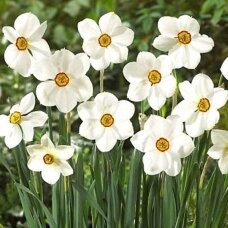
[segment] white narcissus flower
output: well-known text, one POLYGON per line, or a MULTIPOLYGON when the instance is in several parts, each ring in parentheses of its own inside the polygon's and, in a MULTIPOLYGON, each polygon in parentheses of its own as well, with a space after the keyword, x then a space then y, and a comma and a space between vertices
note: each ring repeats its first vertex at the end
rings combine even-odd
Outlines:
POLYGON ((211 130, 219 120, 220 116, 218 109, 225 105, 228 99, 228 91, 218 87, 214 88, 213 82, 207 75, 203 74, 198 74, 193 78, 192 83, 185 81, 179 84, 180 93, 184 99, 176 106, 172 112, 172 114, 180 116, 185 123, 186 131, 189 135, 193 137, 197 137, 204 133, 205 130, 211 130))
POLYGON ((211 137, 213 145, 210 149, 209 147, 208 155, 212 158, 215 159, 219 159, 218 164, 220 171, 221 169, 222 174, 227 174, 228 172, 228 131, 216 129, 213 129, 211 133, 211 137))
POLYGON ((181 166, 181 159, 189 155, 193 151, 194 147, 193 141, 187 134, 183 133, 183 124, 178 116, 170 116, 165 119, 162 117, 155 115, 151 115, 147 121, 145 122, 144 129, 136 133, 131 139, 133 146, 140 151, 146 153, 143 157, 144 169, 145 173, 151 175, 155 175, 163 171, 165 171, 168 175, 172 176, 176 176, 180 172, 181 166))
POLYGON ((120 63, 126 60, 128 56, 128 50, 127 46, 131 45, 133 41, 134 36, 134 32, 130 29, 123 25, 119 16, 112 12, 111 12, 102 16, 99 20, 99 25, 93 20, 89 19, 85 19, 78 23, 78 30, 80 34, 84 41, 82 47, 85 53, 87 53, 90 57, 91 65, 97 70, 101 70, 106 68, 112 63, 120 63))
POLYGON ((4 136, 5 138, 5 143, 8 148, 12 148, 17 146, 21 141, 23 139, 28 142, 32 141, 33 140, 34 132, 34 127, 39 127, 43 126, 46 121, 48 117, 47 114, 41 111, 36 111, 30 112, 34 109, 35 103, 35 97, 33 93, 30 93, 23 97, 20 103, 15 105, 11 108, 10 113, 7 117, 7 115, 0 115, 0 136, 4 136))
POLYGON ((158 24, 158 28, 161 34, 154 40, 153 45, 156 48, 162 51, 168 52, 168 54, 171 58, 173 62, 175 68, 179 68, 184 67, 190 69, 196 68, 200 61, 201 57, 200 53, 204 53, 208 52, 212 49, 214 45, 214 41, 206 35, 202 35, 199 33, 200 27, 199 23, 193 18, 187 15, 183 15, 178 18, 174 17, 166 16, 159 19, 158 24))
POLYGON ((92 95, 93 91, 93 87, 91 81, 86 75, 87 71, 89 70, 90 64, 89 59, 87 55, 83 53, 75 55, 71 52, 65 49, 55 52, 54 55, 36 62, 34 62, 33 69, 33 74, 38 80, 43 81, 37 86, 36 93, 38 99, 42 105, 47 106, 56 106, 61 112, 66 113, 70 112, 77 104, 77 102, 87 101, 92 95))
POLYGON ((60 173, 64 176, 68 176, 73 174, 73 170, 72 168, 67 161, 69 159, 73 156, 74 152, 74 147, 67 145, 62 145, 54 146, 54 145, 47 135, 46 134, 42 136, 41 140, 41 144, 30 145, 26 147, 30 157, 27 165, 30 170, 37 172, 41 172, 41 175, 44 181, 52 185, 56 183, 60 177, 60 173))
POLYGON ((228 56, 224 61, 220 69, 223 76, 228 80, 228 56))
POLYGON ((133 127, 130 118, 133 116, 135 109, 133 104, 125 100, 118 101, 118 100, 113 94, 106 92, 102 92, 95 97, 94 101, 88 101, 81 104, 77 108, 79 116, 83 121, 79 129, 79 134, 84 137, 91 140, 95 140, 96 144, 98 148, 101 152, 107 152, 111 150, 115 145, 118 140, 124 140, 128 138, 133 135, 133 127))
POLYGON ((166 103, 166 98, 170 97, 174 94, 176 87, 176 80, 172 73, 172 64, 170 59, 167 55, 162 55, 157 58, 151 53, 147 52, 140 52, 137 57, 137 61, 128 63, 123 69, 123 73, 125 77, 130 83, 128 92, 127 96, 130 100, 138 102, 143 100, 147 98, 150 105, 154 110, 158 110, 166 103))
POLYGON ((7 48, 4 54, 4 58, 9 67, 13 69, 23 76, 26 77, 30 76, 31 72, 31 65, 34 58, 39 59, 46 56, 51 54, 49 46, 46 41, 42 37, 47 27, 46 21, 40 24, 39 20, 34 14, 30 13, 24 13, 17 17, 14 23, 14 28, 9 26, 5 26, 2 30, 6 39, 12 43, 7 48))

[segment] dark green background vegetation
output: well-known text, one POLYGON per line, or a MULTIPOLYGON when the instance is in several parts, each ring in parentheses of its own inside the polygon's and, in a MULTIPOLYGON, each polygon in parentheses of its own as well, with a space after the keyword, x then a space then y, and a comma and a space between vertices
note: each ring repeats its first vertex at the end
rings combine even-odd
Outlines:
MULTIPOLYGON (((82 40, 77 31, 77 23, 81 20, 88 17, 97 20, 104 14, 110 11, 117 13, 125 23, 135 31, 135 36, 133 44, 129 47, 129 57, 127 62, 135 60, 139 51, 150 51, 156 55, 162 54, 151 46, 152 41, 159 33, 157 29, 157 22, 160 17, 167 15, 177 17, 184 14, 190 15, 197 19, 201 25, 201 33, 212 37, 215 42, 215 46, 211 52, 202 55, 202 61, 195 70, 181 69, 177 71, 178 79, 181 81, 186 79, 191 80, 194 75, 201 72, 205 73, 211 77, 216 85, 220 76, 220 67, 223 61, 228 55, 227 37, 228 37, 228 0, 187 1, 181 0, 177 1, 165 0, 121 0, 117 1, 97 0, 34 0, 0 0, 0 28, 6 25, 13 26, 14 21, 19 14, 26 12, 31 12, 37 15, 41 22, 47 20, 48 26, 45 37, 53 51, 63 48, 69 49, 76 54, 83 51, 81 50, 82 40)), ((0 109, 0 114, 8 112, 11 104, 19 101, 22 96, 31 91, 35 91, 37 80, 32 77, 25 79, 6 66, 3 56, 8 43, 3 37, 2 31, 0 33, 0 84, 1 88, 0 109)), ((22 224, 24 219, 20 217, 21 206, 16 191, 4 167, 0 165, 0 223, 7 227, 14 227, 13 224, 20 220, 22 224)), ((126 98, 126 93, 129 86, 123 76, 122 70, 126 62, 122 64, 111 66, 105 73, 105 90, 113 92, 120 98, 126 98)), ((220 128, 228 130, 228 110, 227 105, 221 111, 221 118, 218 124, 220 128)), ((94 85, 94 94, 97 94, 99 89, 99 74, 91 68, 88 74, 94 85)), ((0 141, 0 150, 4 150, 14 172, 16 172, 14 161, 10 151, 6 150, 2 141, 0 141)), ((73 128, 76 132, 79 124, 76 118, 73 128)), ((228 90, 228 83, 224 81, 224 85, 228 90)))

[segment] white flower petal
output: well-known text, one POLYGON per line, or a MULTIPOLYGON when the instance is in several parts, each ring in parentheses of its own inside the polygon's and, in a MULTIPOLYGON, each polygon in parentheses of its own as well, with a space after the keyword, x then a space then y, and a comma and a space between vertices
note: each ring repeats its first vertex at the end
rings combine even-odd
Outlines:
POLYGON ((133 135, 132 138, 130 140, 133 146, 138 150, 142 152, 152 152, 156 147, 155 148, 156 143, 154 139, 144 130, 142 130, 133 135))
POLYGON ((137 83, 132 83, 129 85, 128 94, 127 92, 127 97, 131 100, 136 102, 144 100, 148 97, 151 87, 151 85, 146 81, 142 81, 137 83))
POLYGON ((123 69, 123 73, 125 78, 131 83, 137 83, 142 81, 143 80, 147 79, 148 73, 148 69, 147 69, 140 64, 141 63, 135 62, 131 62, 127 64, 126 64, 124 68, 123 69))
POLYGON ((176 135, 178 135, 182 133, 184 129, 183 122, 182 122, 180 117, 176 115, 171 115, 167 117, 166 120, 168 120, 170 125, 172 137, 170 138, 176 137, 176 135))
POLYGON ((205 130, 210 130, 214 127, 216 123, 218 123, 220 116, 219 112, 215 109, 214 108, 210 108, 205 114, 205 130))
POLYGON ((34 14, 30 13, 24 13, 22 14, 16 18, 15 23, 14 21, 14 26, 16 30, 21 34, 19 35, 25 36, 25 38, 29 38, 31 34, 32 34, 40 27, 40 23, 39 20, 34 14))
POLYGON ((224 88, 215 88, 214 90, 214 94, 211 100, 211 105, 217 109, 221 108, 222 107, 227 103, 228 97, 228 91, 223 89, 224 88))
POLYGON ((103 34, 104 33, 108 33, 106 34, 111 35, 114 29, 117 27, 122 25, 121 20, 118 15, 117 15, 113 12, 109 12, 111 13, 108 13, 102 16, 99 20, 99 26, 103 34))
POLYGON ((174 157, 178 158, 182 158, 186 157, 190 154, 191 154, 194 148, 194 144, 191 138, 187 135, 183 133, 181 133, 173 138, 172 143, 172 149, 171 147, 170 152, 174 157))
POLYGON ((153 157, 154 162, 156 162, 158 167, 162 170, 164 171, 165 170, 169 167, 170 160, 169 158, 170 156, 166 154, 169 152, 161 152, 156 149, 157 150, 155 150, 151 152, 151 156, 153 157))
POLYGON ((32 112, 25 116, 23 116, 23 122, 28 122, 31 126, 35 127, 39 127, 44 125, 44 124, 47 120, 48 119, 48 115, 45 113, 41 111, 36 111, 32 112))
POLYGON ((60 171, 63 176, 68 176, 73 174, 73 170, 72 168, 67 161, 61 160, 56 164, 58 164, 60 171))
POLYGON ((9 116, 3 115, 4 114, 0 115, 0 121, 1 125, 0 130, 0 136, 5 136, 9 134, 11 130, 11 129, 13 126, 14 125, 10 124, 9 120, 9 116))
POLYGON ((220 69, 220 70, 224 77, 228 80, 228 56, 224 61, 220 69))
POLYGON ((210 157, 214 159, 218 159, 222 158, 224 151, 224 147, 222 147, 219 145, 212 145, 214 146, 210 147, 207 153, 210 157))
POLYGON ((196 50, 195 50, 189 46, 187 46, 189 45, 185 46, 185 50, 186 54, 185 53, 186 59, 184 60, 184 64, 183 66, 188 69, 195 69, 198 65, 200 63, 201 57, 200 53, 196 50))
POLYGON ((32 141, 34 136, 34 131, 33 126, 32 126, 27 122, 22 122, 20 125, 20 126, 22 130, 22 136, 25 141, 28 142, 32 141))
POLYGON ((107 47, 108 55, 109 53, 111 63, 121 63, 126 60, 127 60, 128 54, 128 48, 124 46, 122 46, 115 44, 111 44, 111 45, 107 47))
POLYGON ((34 157, 38 158, 39 157, 43 162, 43 157, 46 153, 46 152, 42 146, 43 145, 37 144, 33 144, 35 145, 30 145, 26 147, 28 154, 29 152, 30 157, 34 157))
POLYGON ((153 109, 158 111, 165 103, 166 102, 166 98, 159 90, 158 86, 154 85, 152 85, 150 90, 149 93, 148 100, 149 104, 153 109))
POLYGON ((76 54, 75 57, 75 61, 78 60, 80 60, 81 64, 82 62, 83 68, 82 66, 83 70, 82 75, 84 75, 89 71, 90 65, 90 61, 88 56, 84 53, 78 53, 80 54, 76 54))
MULTIPOLYGON (((87 76, 82 76, 77 78, 71 81, 73 82, 69 84, 70 90, 75 94, 71 99, 73 99, 73 97, 76 97, 77 101, 80 102, 88 100, 92 95, 93 93, 93 86, 90 80, 87 76)), ((70 99, 70 97, 68 98, 70 99)))
POLYGON ((206 35, 202 35, 198 34, 196 37, 195 35, 191 41, 190 46, 194 48, 197 52, 203 53, 207 53, 207 52, 211 51, 214 46, 214 42, 211 38, 206 35))
POLYGON ((198 100, 203 97, 200 97, 197 93, 197 91, 193 85, 188 81, 184 81, 184 82, 179 83, 179 89, 182 96, 186 101, 190 102, 194 102, 198 101, 198 100))
POLYGON ((117 138, 114 133, 112 127, 109 127, 105 128, 105 130, 103 134, 100 138, 96 139, 96 144, 98 148, 101 152, 107 152, 111 150, 115 145, 117 141, 117 138))
POLYGON ((44 169, 42 170, 41 175, 43 180, 49 184, 53 185, 54 184, 57 182, 60 177, 60 170, 59 166, 55 165, 46 165, 44 169))
POLYGON ((34 58, 38 60, 52 55, 51 54, 50 48, 48 44, 44 39, 39 39, 41 40, 34 41, 30 44, 29 48, 31 51, 34 58))
POLYGON ((55 155, 60 159, 63 160, 67 160, 69 159, 73 156, 74 152, 74 148, 73 146, 63 145, 59 145, 59 147, 58 145, 54 151, 55 155))
POLYGON ((130 137, 134 134, 134 131, 133 126, 130 120, 116 120, 114 121, 114 125, 113 127, 115 130, 118 136, 117 140, 124 140, 130 137))
POLYGON ((224 156, 218 161, 218 165, 220 169, 222 174, 227 174, 228 172, 228 156, 224 156))
POLYGON ((21 130, 19 126, 15 124, 11 129, 11 130, 10 134, 7 134, 5 138, 5 143, 7 147, 11 149, 12 148, 16 147, 21 142, 22 138, 22 134, 21 130))
POLYGON ((176 158, 174 158, 170 164, 169 168, 168 168, 165 170, 164 170, 166 173, 167 174, 170 176, 175 176, 179 174, 181 169, 181 163, 180 159, 176 158))
POLYGON ((104 55, 105 51, 105 48, 100 46, 97 38, 92 38, 94 39, 84 40, 82 47, 83 51, 90 56, 95 59, 99 59, 100 58, 104 55))
POLYGON ((2 29, 2 31, 6 39, 12 43, 15 44, 17 39, 20 35, 18 33, 13 27, 8 26, 4 26, 2 29))
POLYGON ((155 38, 152 44, 153 46, 154 47, 159 50, 166 52, 173 48, 177 43, 177 40, 174 38, 170 38, 164 35, 159 35, 159 36, 155 38))
POLYGON ((155 64, 156 58, 152 53, 148 52, 139 52, 138 56, 137 57, 137 62, 138 66, 139 66, 147 72, 153 70, 154 64, 155 64))
POLYGON ((117 118, 119 120, 127 120, 129 119, 134 115, 135 109, 134 105, 130 102, 125 100, 122 100, 118 102, 118 105, 116 110, 114 114, 114 119, 117 118))
POLYGON ((178 20, 177 25, 178 23, 179 32, 183 31, 187 31, 192 34, 191 35, 191 36, 195 36, 194 35, 199 33, 200 27, 200 26, 196 19, 193 18, 187 15, 183 15, 179 17, 178 20))
POLYGON ((211 133, 211 137, 213 144, 216 144, 221 146, 226 147, 228 143, 228 131, 217 129, 213 129, 211 133))
POLYGON ((18 109, 19 112, 24 115, 30 112, 34 109, 35 103, 35 97, 33 93, 32 92, 28 94, 22 98, 19 106, 18 109))
POLYGON ((42 171, 44 167, 44 165, 43 158, 40 156, 32 156, 34 157, 30 157, 27 164, 28 168, 33 171, 38 172, 42 171))
POLYGON ((176 37, 179 32, 178 27, 178 19, 174 17, 166 16, 164 16, 160 18, 158 22, 158 28, 161 34, 164 35, 165 35, 171 38, 176 37))
POLYGON ((101 32, 99 28, 99 27, 96 22, 90 19, 84 19, 84 20, 79 22, 78 25, 78 30, 80 35, 83 39, 88 40, 92 38, 96 38, 98 39, 101 34, 101 32))
POLYGON ((162 75, 163 78, 168 76, 172 75, 173 65, 171 59, 168 55, 161 55, 157 58, 156 63, 156 64, 158 63, 160 64, 160 68, 159 66, 160 69, 157 69, 162 75))
POLYGON ((145 155, 143 157, 144 168, 144 172, 149 175, 154 175, 158 174, 163 171, 160 167, 158 167, 157 163, 154 159, 154 157, 150 154, 152 153, 145 153, 145 155))
POLYGON ((172 111, 172 115, 176 115, 180 116, 183 122, 186 121, 187 121, 192 118, 193 115, 197 109, 197 104, 193 103, 194 102, 189 102, 188 100, 184 100, 182 101, 176 105, 172 111))
POLYGON ((163 78, 162 78, 161 82, 158 84, 160 92, 167 98, 172 97, 175 92, 177 86, 177 82, 174 76, 171 75, 163 78))
POLYGON ((99 120, 94 120, 88 119, 90 120, 84 120, 81 124, 79 128, 79 134, 84 137, 90 140, 98 139, 99 138, 104 134, 105 128, 100 124, 99 120))
POLYGON ((47 134, 44 134, 41 139, 41 146, 44 147, 46 148, 44 149, 48 148, 52 151, 54 148, 55 150, 55 147, 53 143, 50 138, 49 138, 47 134))
POLYGON ((85 102, 84 102, 78 106, 77 110, 79 117, 83 120, 92 119, 96 119, 100 118, 101 113, 100 110, 98 110, 94 101, 87 101, 85 102))
POLYGON ((106 69, 110 64, 110 58, 108 54, 109 53, 105 53, 101 58, 97 59, 92 58, 91 56, 90 61, 90 62, 92 66, 94 69, 99 71, 100 70, 106 69))
POLYGON ((23 51, 19 51, 15 45, 13 43, 6 48, 4 55, 5 62, 9 65, 9 67, 13 69, 23 76, 26 77, 30 76, 30 69, 32 60, 32 56, 29 54, 28 50, 23 51))
POLYGON ((40 26, 36 28, 36 31, 35 29, 31 35, 30 34, 29 41, 36 41, 40 40, 43 36, 47 27, 47 22, 45 22, 47 21, 43 22, 40 26))
POLYGON ((128 46, 132 44, 134 36, 134 34, 133 30, 132 30, 128 28, 123 26, 121 26, 114 28, 114 29, 112 33, 112 38, 111 36, 112 43, 114 43, 122 46, 125 45, 123 46, 128 46))
POLYGON ((54 106, 55 104, 55 97, 57 89, 58 89, 54 81, 44 81, 46 82, 42 82, 37 86, 36 91, 36 95, 40 103, 45 106, 54 106))

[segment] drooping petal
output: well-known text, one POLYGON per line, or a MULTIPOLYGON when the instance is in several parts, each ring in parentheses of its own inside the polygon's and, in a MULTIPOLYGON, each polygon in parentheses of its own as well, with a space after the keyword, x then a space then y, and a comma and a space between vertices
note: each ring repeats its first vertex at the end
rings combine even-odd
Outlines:
POLYGON ((21 142, 22 138, 22 133, 20 128, 16 123, 11 129, 11 130, 10 134, 7 134, 5 138, 5 143, 7 147, 11 149, 12 148, 16 147, 21 142))
POLYGON ((17 30, 20 35, 25 36, 25 38, 29 38, 40 26, 40 24, 39 20, 34 14, 30 13, 24 13, 22 14, 16 18, 15 23, 14 21, 14 26, 16 30, 17 30))
POLYGON ((117 138, 111 127, 107 127, 107 129, 106 127, 102 136, 100 138, 96 139, 96 144, 98 148, 101 152, 107 152, 111 150, 115 145, 117 141, 117 138))
POLYGON ((226 155, 227 156, 223 156, 220 160, 219 158, 218 165, 220 169, 222 174, 227 174, 228 172, 228 156, 226 155))
POLYGON ((157 163, 154 159, 151 153, 145 153, 144 157, 143 155, 144 172, 149 175, 154 175, 158 174, 163 171, 157 164, 157 163))
POLYGON ((49 116, 45 113, 41 111, 36 111, 32 112, 25 116, 23 116, 23 122, 27 122, 29 124, 34 127, 38 127, 43 126, 46 121, 47 121, 48 117, 49 116))
POLYGON ((90 140, 93 140, 99 138, 104 134, 105 128, 100 124, 99 120, 84 120, 81 124, 79 128, 79 134, 84 137, 90 140))
POLYGON ((186 157, 190 154, 191 154, 194 148, 194 144, 191 138, 187 135, 183 133, 180 133, 180 134, 174 137, 172 141, 172 148, 170 150, 170 154, 171 152, 173 156, 177 158, 182 158, 186 157))
POLYGON ((124 140, 130 137, 134 134, 134 131, 133 126, 130 120, 115 120, 113 128, 114 128, 118 136, 117 140, 124 140))
POLYGON ((61 160, 66 160, 70 159, 73 155, 74 154, 74 150, 75 150, 73 146, 64 145, 60 145, 55 147, 57 148, 53 151, 57 157, 61 160))
POLYGON ((217 109, 218 109, 224 106, 226 103, 228 99, 228 91, 223 89, 224 88, 215 88, 214 90, 214 94, 211 100, 211 105, 217 109))
POLYGON ((223 155, 224 151, 224 147, 223 147, 219 145, 212 145, 214 146, 210 147, 207 153, 211 158, 216 159, 220 159, 223 155))
POLYGON ((11 123, 10 125, 9 116, 7 116, 3 114, 1 115, 0 116, 0 127, 1 125, 0 130, 0 136, 4 136, 8 135, 11 131, 13 125, 11 123))
POLYGON ((207 53, 207 52, 211 51, 214 46, 214 42, 211 38, 206 35, 202 35, 198 34, 197 36, 194 36, 190 44, 190 46, 194 48, 197 52, 203 53, 207 53))
POLYGON ((137 83, 132 83, 129 85, 128 94, 127 92, 127 97, 131 100, 136 102, 144 100, 148 97, 151 87, 151 85, 146 81, 142 81, 137 83))
POLYGON ((97 38, 98 40, 98 38, 101 34, 100 28, 99 27, 96 22, 91 19, 85 19, 81 21, 78 24, 78 30, 80 35, 83 39, 88 40, 93 38, 97 38))
POLYGON ((213 129, 211 133, 211 137, 213 144, 220 145, 223 147, 225 147, 228 143, 228 131, 217 129, 213 129))
POLYGON ((170 176, 175 176, 179 174, 181 169, 181 163, 180 159, 176 158, 173 158, 171 164, 170 162, 170 166, 165 170, 164 170, 166 173, 167 174, 170 176))
POLYGON ((179 17, 178 20, 177 25, 178 23, 179 32, 183 31, 187 31, 188 32, 193 36, 199 33, 200 27, 200 26, 197 20, 193 18, 188 15, 183 15, 179 17))
POLYGON ((25 141, 28 142, 32 141, 34 136, 34 131, 33 126, 32 126, 27 122, 22 122, 20 125, 20 126, 22 130, 22 136, 25 141))
POLYGON ((19 51, 15 45, 13 43, 6 48, 4 55, 5 62, 9 65, 9 67, 13 69, 23 76, 26 77, 30 76, 30 69, 32 60, 32 56, 29 54, 28 50, 23 51, 19 51))
POLYGON ((2 29, 2 31, 6 39, 12 43, 15 44, 17 39, 20 35, 18 33, 13 27, 8 26, 4 26, 2 29))
POLYGON ((90 120, 95 119, 101 118, 99 117, 103 114, 99 111, 101 110, 98 110, 94 101, 87 101, 85 102, 84 102, 78 106, 77 110, 79 117, 83 120, 92 119, 90 120))
POLYGON ((220 69, 220 70, 224 77, 228 80, 228 56, 224 61, 220 69))
POLYGON ((146 131, 142 130, 134 134, 130 140, 133 146, 138 150, 142 152, 152 152, 156 147, 155 148, 156 143, 153 137, 150 136, 146 131))
POLYGON ((124 68, 123 67, 123 72, 124 76, 128 81, 128 82, 132 83, 136 83, 141 82, 146 79, 147 79, 148 73, 149 72, 147 68, 143 67, 143 65, 137 62, 131 62, 127 64, 126 64, 124 68))
POLYGON ((60 170, 59 166, 55 165, 46 165, 44 169, 42 170, 41 175, 43 180, 49 184, 53 185, 54 184, 57 182, 60 177, 60 170))
POLYGON ((174 17, 166 16, 164 16, 160 18, 158 22, 158 28, 161 34, 171 38, 176 37, 179 32, 178 23, 178 19, 174 17))
POLYGON ((128 54, 128 48, 124 46, 122 46, 115 44, 111 44, 111 45, 107 47, 107 49, 110 59, 111 63, 121 63, 126 60, 127 60, 128 54))
POLYGON ((148 101, 150 105, 153 109, 158 111, 165 103, 166 102, 166 98, 159 90, 158 86, 154 85, 152 86, 151 86, 148 97, 148 101))
POLYGON ((54 81, 44 81, 46 82, 42 82, 37 86, 36 91, 36 95, 40 103, 45 106, 54 106, 55 104, 55 96, 58 88, 57 87, 54 81))
POLYGON ((18 108, 19 108, 18 111, 22 113, 21 114, 25 115, 26 114, 30 112, 34 109, 35 103, 35 97, 33 93, 32 92, 28 94, 22 98, 20 104, 18 108))
POLYGON ((162 78, 161 82, 158 85, 160 91, 162 95, 163 95, 167 98, 172 97, 175 92, 177 85, 177 84, 176 80, 174 76, 171 75, 163 78, 162 78))
POLYGON ((118 119, 119 120, 127 120, 129 119, 134 115, 135 109, 134 105, 130 102, 125 100, 122 100, 118 102, 117 108, 114 114, 114 118, 118 119))
POLYGON ((71 81, 73 82, 69 85, 70 90, 76 95, 72 97, 75 97, 78 102, 86 101, 87 100, 92 96, 93 92, 93 86, 90 80, 87 76, 82 76, 77 78, 71 81))
POLYGON ((112 33, 116 27, 120 26, 122 25, 121 20, 118 15, 117 15, 113 12, 109 12, 111 13, 108 13, 102 16, 99 20, 99 26, 101 30, 102 33, 107 33, 108 35, 112 35, 112 33))
POLYGON ((117 98, 112 93, 106 92, 102 92, 97 95, 94 100, 96 102, 97 108, 97 109, 101 111, 101 113, 107 113, 114 114, 117 108, 119 103, 117 98))
POLYGON ((114 44, 117 44, 121 46, 128 46, 132 44, 134 36, 134 34, 133 30, 132 30, 128 28, 123 26, 121 26, 114 28, 114 29, 112 33, 112 37, 111 39, 114 44))
POLYGON ((170 50, 177 44, 177 40, 174 38, 170 38, 164 35, 159 35, 159 36, 155 38, 152 44, 153 46, 154 47, 159 50, 166 52, 170 50))
POLYGON ((63 176, 68 176, 73 174, 73 170, 72 168, 67 161, 61 160, 59 160, 57 164, 58 164, 60 171, 63 176))
POLYGON ((47 21, 43 22, 40 26, 36 28, 37 29, 33 31, 29 37, 29 41, 39 41, 43 36, 46 30, 47 26, 47 22, 45 22, 47 21))
POLYGON ((50 48, 48 44, 44 39, 40 39, 40 40, 35 41, 30 44, 29 48, 31 51, 33 56, 36 60, 43 59, 43 58, 51 56, 51 53, 50 48))

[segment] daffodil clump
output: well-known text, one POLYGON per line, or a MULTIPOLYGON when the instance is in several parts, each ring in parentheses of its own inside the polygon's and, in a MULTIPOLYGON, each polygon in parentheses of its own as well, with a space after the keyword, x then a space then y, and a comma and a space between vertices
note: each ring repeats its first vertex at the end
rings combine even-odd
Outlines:
MULTIPOLYGON (((19 179, 14 179, 29 227, 70 227, 87 227, 91 217, 93 227, 140 227, 169 227, 186 227, 188 197, 192 190, 197 196, 197 207, 205 192, 201 190, 204 186, 207 171, 212 159, 218 159, 218 166, 214 162, 214 173, 212 173, 205 191, 211 196, 217 175, 228 173, 228 130, 214 129, 220 118, 219 109, 226 105, 228 98, 228 91, 222 86, 221 79, 219 85, 215 85, 210 77, 202 72, 192 73, 191 80, 179 81, 175 70, 183 67, 190 70, 197 67, 201 59, 201 54, 211 51, 214 46, 213 38, 200 34, 200 26, 197 20, 187 15, 180 16, 179 18, 166 16, 159 19, 158 24, 159 35, 152 43, 153 47, 165 53, 157 56, 147 51, 139 52, 134 61, 128 62, 128 48, 133 42, 134 32, 122 22, 117 14, 111 12, 101 16, 98 23, 88 18, 78 22, 77 31, 83 40, 82 53, 75 54, 66 49, 53 51, 42 37, 47 27, 47 22, 40 23, 39 19, 32 13, 25 13, 17 17, 13 27, 5 26, 2 30, 5 37, 11 44, 6 48, 4 58, 7 65, 23 77, 34 77, 39 81, 35 89, 23 97, 19 103, 12 106, 8 114, 0 114, 0 135, 9 149, 15 150, 19 179), (125 99, 118 100, 118 95, 104 89, 104 70, 111 65, 123 63, 123 74, 115 77, 125 77, 129 85, 125 99), (73 135, 80 135, 85 141, 93 143, 93 152, 91 153, 89 185, 84 182, 84 155, 73 142, 73 135), (95 93, 90 77, 90 67, 100 72, 100 91, 95 93), (157 219, 162 218, 162 210, 174 210, 173 218, 167 223, 157 223, 157 219), (45 192, 41 178, 52 187, 48 194, 49 204, 45 205, 45 192), (71 129, 72 119, 76 116, 81 119, 79 130, 71 129), (134 151, 126 157, 124 143, 126 139, 130 139, 128 143, 134 151), (58 128, 52 117, 53 110, 60 113, 58 128), (42 129, 38 142, 34 138, 35 127, 42 129), (33 111, 36 101, 40 103, 41 110, 33 111), (150 223, 148 217, 152 213, 154 222, 150 223), (133 116, 139 116, 139 124, 135 122, 133 116), (136 112, 139 102, 141 106, 141 113, 136 112), (217 174, 217 167, 222 172, 217 174), (49 209, 51 198, 52 210, 49 209), (77 214, 77 222, 73 217, 77 214), (128 168, 130 157, 130 171, 128 168), (197 187, 194 191, 194 183, 197 187)), ((220 68, 223 77, 228 80, 228 56, 220 68)), ((227 185, 222 192, 223 200, 228 200, 227 185)), ((212 220, 209 227, 224 227, 221 222, 219 226, 214 226, 212 220)), ((192 224, 197 224, 198 216, 197 212, 192 224)))

